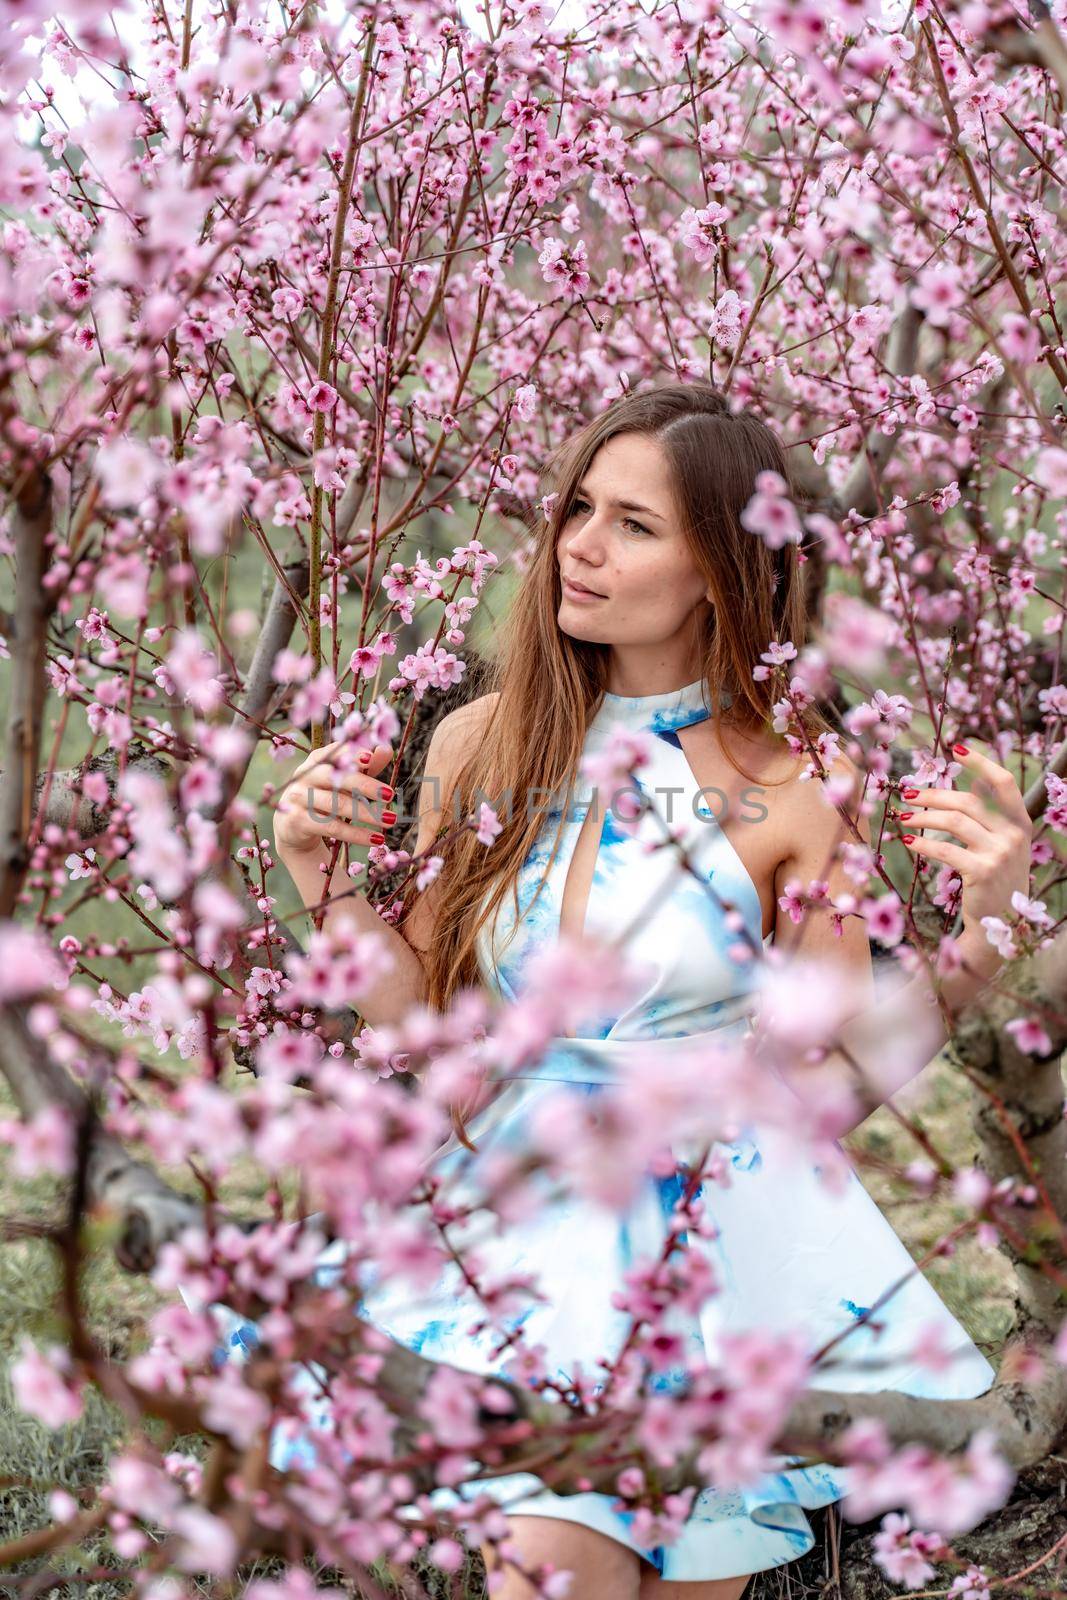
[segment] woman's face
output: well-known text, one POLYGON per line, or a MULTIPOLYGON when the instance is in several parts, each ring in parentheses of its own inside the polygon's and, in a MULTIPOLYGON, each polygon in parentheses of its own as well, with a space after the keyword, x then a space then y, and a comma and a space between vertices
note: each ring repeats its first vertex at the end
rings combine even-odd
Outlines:
POLYGON ((702 628, 710 609, 706 580, 697 568, 679 525, 669 483, 667 464, 657 440, 644 434, 619 434, 604 443, 588 467, 571 511, 556 546, 563 594, 557 620, 562 631, 574 638, 619 647, 650 647, 658 659, 675 653, 687 661, 694 638, 694 611, 699 610, 698 628, 702 628), (571 591, 567 579, 595 592, 595 597, 571 591))

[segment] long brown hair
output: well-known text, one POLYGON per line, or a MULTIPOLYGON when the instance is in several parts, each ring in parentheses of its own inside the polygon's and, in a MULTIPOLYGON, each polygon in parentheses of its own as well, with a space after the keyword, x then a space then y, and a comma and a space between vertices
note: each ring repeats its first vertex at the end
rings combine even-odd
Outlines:
MULTIPOLYGON (((772 640, 803 646, 807 622, 795 543, 774 549, 739 522, 760 470, 774 470, 792 487, 785 451, 774 430, 747 410, 732 411, 724 395, 710 384, 677 382, 622 397, 573 435, 546 460, 541 475, 542 495, 554 494, 549 516, 536 519, 531 557, 508 621, 503 646, 486 685, 499 696, 449 794, 443 796, 445 839, 433 846, 445 861, 433 887, 439 905, 425 962, 430 1006, 444 1011, 459 988, 482 982, 475 946, 478 929, 516 887, 519 870, 544 825, 544 810, 520 800, 497 812, 502 830, 487 848, 460 819, 471 817, 482 799, 495 806, 503 796, 562 795, 575 780, 586 731, 606 688, 609 646, 571 638, 557 624, 562 589, 556 547, 581 482, 600 446, 618 434, 635 433, 657 438, 666 458, 684 534, 714 600, 702 645, 702 676, 723 723, 748 731, 769 728, 775 689, 751 676, 753 665, 772 640), (724 688, 731 701, 717 705, 724 688)), ((813 705, 802 714, 812 738, 830 725, 813 705)), ((554 861, 567 811, 564 804, 550 859, 554 861)), ((749 775, 726 749, 734 769, 749 775)))

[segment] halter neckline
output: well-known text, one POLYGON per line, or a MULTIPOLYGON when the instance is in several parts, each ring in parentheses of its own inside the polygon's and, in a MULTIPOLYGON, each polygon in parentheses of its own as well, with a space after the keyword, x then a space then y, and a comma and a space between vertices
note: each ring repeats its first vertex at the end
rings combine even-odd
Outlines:
MULTIPOLYGON (((630 696, 604 692, 601 704, 594 721, 602 725, 623 723, 632 727, 645 728, 651 726, 657 731, 675 728, 712 716, 714 712, 714 696, 709 695, 704 679, 700 678, 678 688, 645 695, 630 696)), ((719 706, 727 706, 731 701, 726 692, 719 694, 719 706)))
POLYGON ((657 709, 682 705, 702 705, 704 701, 704 678, 699 678, 693 682, 679 688, 641 696, 620 695, 605 691, 603 698, 605 703, 610 703, 625 707, 657 709))

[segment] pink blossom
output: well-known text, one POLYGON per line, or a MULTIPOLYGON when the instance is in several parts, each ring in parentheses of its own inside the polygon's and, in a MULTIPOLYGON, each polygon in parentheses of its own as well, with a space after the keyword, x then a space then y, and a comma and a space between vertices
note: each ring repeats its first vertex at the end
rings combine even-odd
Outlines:
POLYGON ((936 960, 936 968, 939 975, 946 976, 961 969, 964 959, 957 940, 950 935, 944 935, 940 938, 936 960))
POLYGON ((101 499, 110 507, 139 507, 159 481, 163 468, 163 462, 139 440, 122 437, 102 443, 96 457, 96 472, 101 484, 101 499))
POLYGON ((927 320, 934 326, 941 327, 948 325, 951 312, 963 303, 964 297, 960 269, 933 262, 919 273, 917 284, 911 291, 912 303, 925 312, 927 320))
POLYGON ((171 1519, 171 1529, 179 1538, 173 1557, 174 1563, 181 1571, 226 1576, 233 1572, 239 1548, 237 1536, 229 1522, 200 1506, 187 1505, 180 1508, 171 1519))
POLYGON ((109 609, 124 617, 139 617, 144 615, 147 609, 149 569, 139 552, 130 552, 124 555, 116 554, 110 562, 101 568, 98 579, 101 593, 109 609))
POLYGON ((246 1149, 247 1133, 235 1098, 212 1083, 200 1078, 190 1078, 183 1082, 170 1105, 154 1109, 146 1114, 146 1135, 151 1146, 162 1160, 177 1161, 198 1153, 206 1168, 212 1171, 224 1170, 227 1163, 246 1149))
POLYGON ((205 965, 213 966, 224 960, 232 958, 235 946, 232 936, 245 925, 247 911, 228 888, 218 881, 209 880, 195 884, 193 891, 193 903, 197 921, 195 944, 198 959, 205 965))
POLYGON ((285 969, 292 982, 292 995, 295 1000, 335 1008, 351 1004, 376 985, 395 966, 395 958, 382 937, 374 931, 362 933, 350 922, 339 928, 333 923, 328 930, 313 931, 308 940, 305 953, 288 953, 284 959, 285 969))
POLYGON ((780 908, 788 914, 790 919, 793 923, 798 924, 803 921, 805 914, 805 907, 803 898, 804 887, 800 880, 787 880, 783 894, 778 897, 777 903, 780 908))
POLYGON ((217 1334, 209 1316, 189 1310, 185 1305, 176 1303, 162 1306, 151 1315, 151 1329, 155 1338, 169 1344, 191 1365, 199 1365, 208 1359, 217 1343, 217 1334))
POLYGON ((290 708, 290 713, 294 726, 305 727, 313 721, 321 719, 337 694, 336 679, 331 669, 324 665, 312 680, 302 687, 293 697, 290 708))
POLYGON ((489 846, 502 830, 502 825, 499 821, 496 812, 484 801, 479 807, 476 835, 480 843, 489 846))
POLYGON ((187 844, 175 826, 170 804, 162 781, 150 773, 128 767, 120 778, 118 786, 120 798, 130 804, 129 826, 135 843, 129 858, 132 868, 165 900, 176 900, 192 876, 192 865, 187 844))
POLYGON ((1002 317, 1001 324, 1000 344, 1008 357, 1026 365, 1035 359, 1040 345, 1040 336, 1037 328, 1031 320, 1018 312, 1009 312, 1002 317))
POLYGON ((980 920, 989 942, 1005 960, 1009 960, 1018 952, 1011 929, 1000 917, 984 916, 980 920))
POLYGON ((222 703, 224 692, 215 655, 207 649, 195 628, 185 628, 178 633, 165 659, 166 671, 183 698, 199 712, 206 713, 214 710, 222 703))
POLYGON ((290 286, 282 286, 272 290, 271 297, 272 310, 277 318, 292 318, 298 315, 304 304, 304 296, 300 291, 290 286))
POLYGON ((71 1521, 78 1513, 80 1509, 78 1502, 65 1490, 56 1488, 52 1490, 48 1496, 47 1502, 50 1515, 55 1522, 59 1523, 71 1521))
POLYGON ((302 1077, 309 1077, 323 1056, 322 1043, 312 1034, 299 1034, 279 1024, 258 1046, 256 1052, 257 1072, 261 1077, 291 1083, 302 1077))
POLYGON ((873 303, 861 306, 848 318, 847 327, 857 350, 864 352, 871 349, 889 328, 893 320, 892 308, 882 304, 873 303))
POLYGON ((270 1420, 270 1407, 265 1397, 251 1389, 245 1380, 240 1365, 227 1363, 220 1368, 215 1376, 198 1380, 197 1391, 201 1403, 203 1420, 208 1427, 224 1435, 240 1449, 246 1449, 270 1420))
POLYGON ((933 1541, 928 1535, 910 1531, 911 1525, 907 1516, 900 1513, 889 1513, 884 1517, 881 1530, 873 1537, 873 1560, 891 1581, 913 1589, 927 1584, 935 1575, 935 1570, 926 1557, 944 1542, 937 1536, 933 1541))
POLYGON ((359 646, 352 654, 349 661, 349 669, 365 678, 371 678, 376 673, 381 656, 380 651, 374 646, 359 646))
POLYGON ((645 731, 618 725, 611 727, 601 747, 586 751, 579 759, 579 778, 593 787, 588 806, 601 816, 609 810, 620 828, 632 833, 641 811, 639 791, 634 788, 635 774, 651 761, 653 735, 645 731))
POLYGON ((465 663, 439 645, 435 648, 430 640, 398 663, 399 680, 394 680, 398 687, 411 683, 416 701, 420 700, 428 687, 444 689, 459 681, 465 670, 465 663))
POLYGON ((197 811, 206 812, 220 800, 222 795, 222 783, 218 768, 207 760, 198 759, 190 763, 179 780, 178 791, 182 810, 188 812, 197 811))
POLYGON ((760 996, 757 1030, 761 1034, 798 1051, 831 1042, 849 1009, 847 972, 829 961, 804 959, 798 956, 784 966, 761 965, 757 974, 760 996))
POLYGON ((579 240, 568 246, 560 239, 548 239, 541 249, 538 259, 544 281, 561 285, 574 297, 584 295, 588 289, 591 281, 587 266, 587 254, 584 242, 579 240))
POLYGON ((338 401, 338 392, 329 384, 321 380, 314 383, 308 393, 307 400, 307 405, 312 412, 328 413, 333 410, 338 401))
POLYGON ((430 1545, 427 1551, 428 1559, 442 1571, 453 1573, 460 1571, 465 1559, 464 1549, 457 1540, 449 1538, 439 1538, 430 1545))
POLYGON ((747 303, 742 302, 736 290, 726 289, 715 304, 709 329, 709 337, 726 349, 731 350, 735 349, 741 336, 744 309, 747 303))
POLYGON ((905 926, 902 906, 898 896, 890 890, 878 897, 864 900, 859 907, 860 913, 864 918, 871 936, 888 947, 898 944, 903 936, 905 926))
POLYGON ((75 1126, 72 1113, 65 1105, 54 1103, 43 1107, 24 1123, 6 1119, 0 1120, 0 1141, 11 1143, 14 1151, 13 1170, 19 1176, 32 1178, 46 1172, 68 1177, 73 1171, 75 1152, 75 1126))
POLYGON ((819 11, 800 0, 759 0, 757 15, 760 23, 781 48, 794 52, 802 58, 810 60, 816 46, 822 42, 826 34, 826 20, 819 11))
POLYGON ((1020 1051, 1024 1053, 1043 1057, 1051 1055, 1053 1049, 1052 1040, 1044 1027, 1036 1017, 1019 1017, 1008 1021, 1005 1025, 1007 1031, 1012 1035, 1020 1051))
POLYGON ((892 1447, 885 1425, 880 1419, 871 1417, 861 1419, 852 1423, 842 1432, 840 1441, 846 1460, 851 1463, 872 1465, 882 1463, 890 1458, 892 1447))
POLYGON ((1039 454, 1033 470, 1033 476, 1038 483, 1056 498, 1067 498, 1067 450, 1057 447, 1048 447, 1039 454))
POLYGON ((1015 1479, 1015 1472, 1000 1454, 998 1437, 991 1428, 981 1427, 972 1435, 962 1460, 945 1461, 919 1449, 902 1452, 910 1468, 914 1462, 914 1481, 908 1494, 906 1504, 917 1521, 928 1527, 935 1525, 951 1536, 969 1531, 993 1511, 1004 1504, 1015 1479))
POLYGON ((885 671, 886 653, 898 636, 898 626, 890 616, 856 597, 833 591, 826 598, 824 610, 823 643, 832 664, 840 669, 850 670, 869 678, 875 678, 885 671))
POLYGON ((69 656, 59 653, 54 661, 49 661, 46 668, 51 686, 59 697, 65 697, 85 692, 85 687, 74 671, 75 664, 69 656))
MULTIPOLYGON (((768 1332, 759 1328, 736 1334, 724 1334, 721 1341, 723 1369, 731 1385, 747 1404, 753 1401, 765 1417, 769 1432, 775 1421, 774 1410, 786 1407, 805 1385, 811 1369, 805 1339, 801 1330, 784 1333, 768 1332)), ((750 1422, 756 1414, 750 1410, 748 1414, 750 1422)))
POLYGON ((977 1210, 987 1205, 992 1191, 992 1185, 988 1176, 977 1168, 971 1167, 958 1170, 953 1179, 952 1186, 953 1193, 960 1202, 977 1210))
POLYGON ((18 1002, 48 989, 60 986, 66 981, 64 970, 47 940, 36 928, 11 921, 0 921, 0 1002, 18 1002))
POLYGON ((1022 918, 1038 928, 1049 928, 1054 925, 1052 917, 1048 914, 1045 902, 1029 898, 1020 891, 1012 891, 1011 904, 1013 908, 1022 918))
POLYGON ((911 1351, 911 1356, 927 1371, 934 1374, 951 1372, 954 1364, 955 1354, 947 1342, 945 1332, 939 1324, 931 1322, 925 1325, 920 1331, 911 1351))
POLYGON ((971 1563, 964 1573, 955 1576, 949 1586, 947 1593, 951 1600, 986 1600, 991 1591, 990 1578, 983 1568, 971 1563))
POLYGON ((111 1458, 106 1495, 116 1507, 164 1524, 168 1523, 173 1512, 182 1502, 182 1494, 177 1482, 154 1463, 130 1450, 125 1450, 111 1458))
POLYGON ((308 681, 312 673, 314 664, 311 656, 305 651, 296 650, 290 647, 286 647, 276 653, 272 663, 271 676, 276 682, 284 684, 301 683, 308 681))
POLYGON ((430 855, 425 861, 416 876, 416 886, 420 892, 431 884, 440 873, 444 865, 444 858, 436 855, 430 855))
MULTIPOLYGON (((696 261, 705 264, 715 259, 720 249, 721 231, 730 218, 727 207, 716 201, 702 208, 686 207, 678 219, 678 231, 681 241, 696 261)), ((736 291, 726 291, 733 294, 735 305, 737 301, 736 291)))
POLYGON ((637 1428, 637 1435, 642 1445, 657 1464, 667 1466, 686 1453, 692 1446, 695 1421, 695 1411, 672 1396, 653 1395, 644 1402, 637 1428))
POLYGON ((747 530, 761 536, 770 549, 778 549, 790 542, 799 544, 803 537, 803 530, 785 480, 778 472, 768 469, 758 473, 755 482, 755 491, 740 514, 740 522, 747 530))
POLYGON ((70 1354, 64 1347, 52 1343, 43 1353, 23 1334, 22 1339, 22 1356, 11 1364, 10 1373, 14 1397, 18 1406, 54 1430, 80 1419, 84 1408, 82 1393, 72 1380, 70 1354))
POLYGON ((797 658, 798 652, 792 641, 771 641, 767 649, 761 653, 761 660, 773 666, 782 665, 797 658))
POLYGON ((477 1444, 482 1434, 478 1421, 478 1383, 473 1376, 448 1367, 440 1367, 432 1373, 416 1406, 417 1413, 429 1424, 437 1441, 454 1449, 467 1449, 477 1444))
POLYGON ((536 413, 538 394, 536 383, 527 383, 516 389, 514 397, 514 407, 516 415, 523 421, 530 421, 536 413))

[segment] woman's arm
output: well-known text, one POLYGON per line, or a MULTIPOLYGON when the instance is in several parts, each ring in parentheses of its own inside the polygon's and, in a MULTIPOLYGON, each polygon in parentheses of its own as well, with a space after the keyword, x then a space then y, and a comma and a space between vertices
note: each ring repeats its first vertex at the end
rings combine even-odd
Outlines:
MULTIPOLYGON (((420 898, 401 930, 384 921, 362 891, 356 889, 339 858, 328 885, 323 867, 328 866, 333 838, 355 844, 367 844, 381 814, 370 807, 379 804, 382 782, 376 777, 391 760, 390 746, 378 746, 367 762, 355 771, 346 770, 340 739, 305 759, 287 781, 275 817, 275 847, 308 911, 326 903, 322 924, 327 931, 344 924, 381 936, 393 957, 393 968, 359 997, 359 1013, 372 1028, 400 1022, 414 1004, 426 1004, 426 974, 420 955, 428 948, 437 909, 437 895, 432 885, 420 898)), ((473 701, 442 717, 431 736, 417 802, 418 829, 413 854, 419 855, 431 845, 440 828, 465 739, 471 736, 471 722, 481 701, 473 701)))
MULTIPOLYGON (((977 996, 1003 964, 981 925, 981 917, 1011 915, 1013 892, 1029 893, 1031 822, 1016 781, 1006 769, 983 755, 957 747, 955 757, 974 776, 974 790, 923 789, 905 805, 911 850, 955 869, 962 881, 962 930, 955 944, 959 966, 935 981, 923 960, 912 977, 882 996, 871 998, 869 957, 859 952, 868 943, 864 921, 849 917, 841 940, 835 942, 826 917, 809 914, 810 932, 781 941, 808 960, 825 959, 839 976, 846 995, 845 1018, 833 1032, 834 1045, 818 1063, 790 1059, 780 1075, 801 1100, 826 1109, 834 1137, 843 1137, 921 1072, 950 1037, 937 1000, 937 988, 950 1019, 977 996), (921 827, 954 834, 961 844, 920 836, 921 827)), ((816 826, 798 847, 794 876, 802 880, 816 876, 826 848, 825 827, 816 826)), ((788 914, 779 904, 779 917, 788 927, 788 914)), ((840 887, 844 877, 839 873, 830 879, 840 887)), ((781 1019, 781 1032, 786 1035, 788 1019, 781 1019)))

